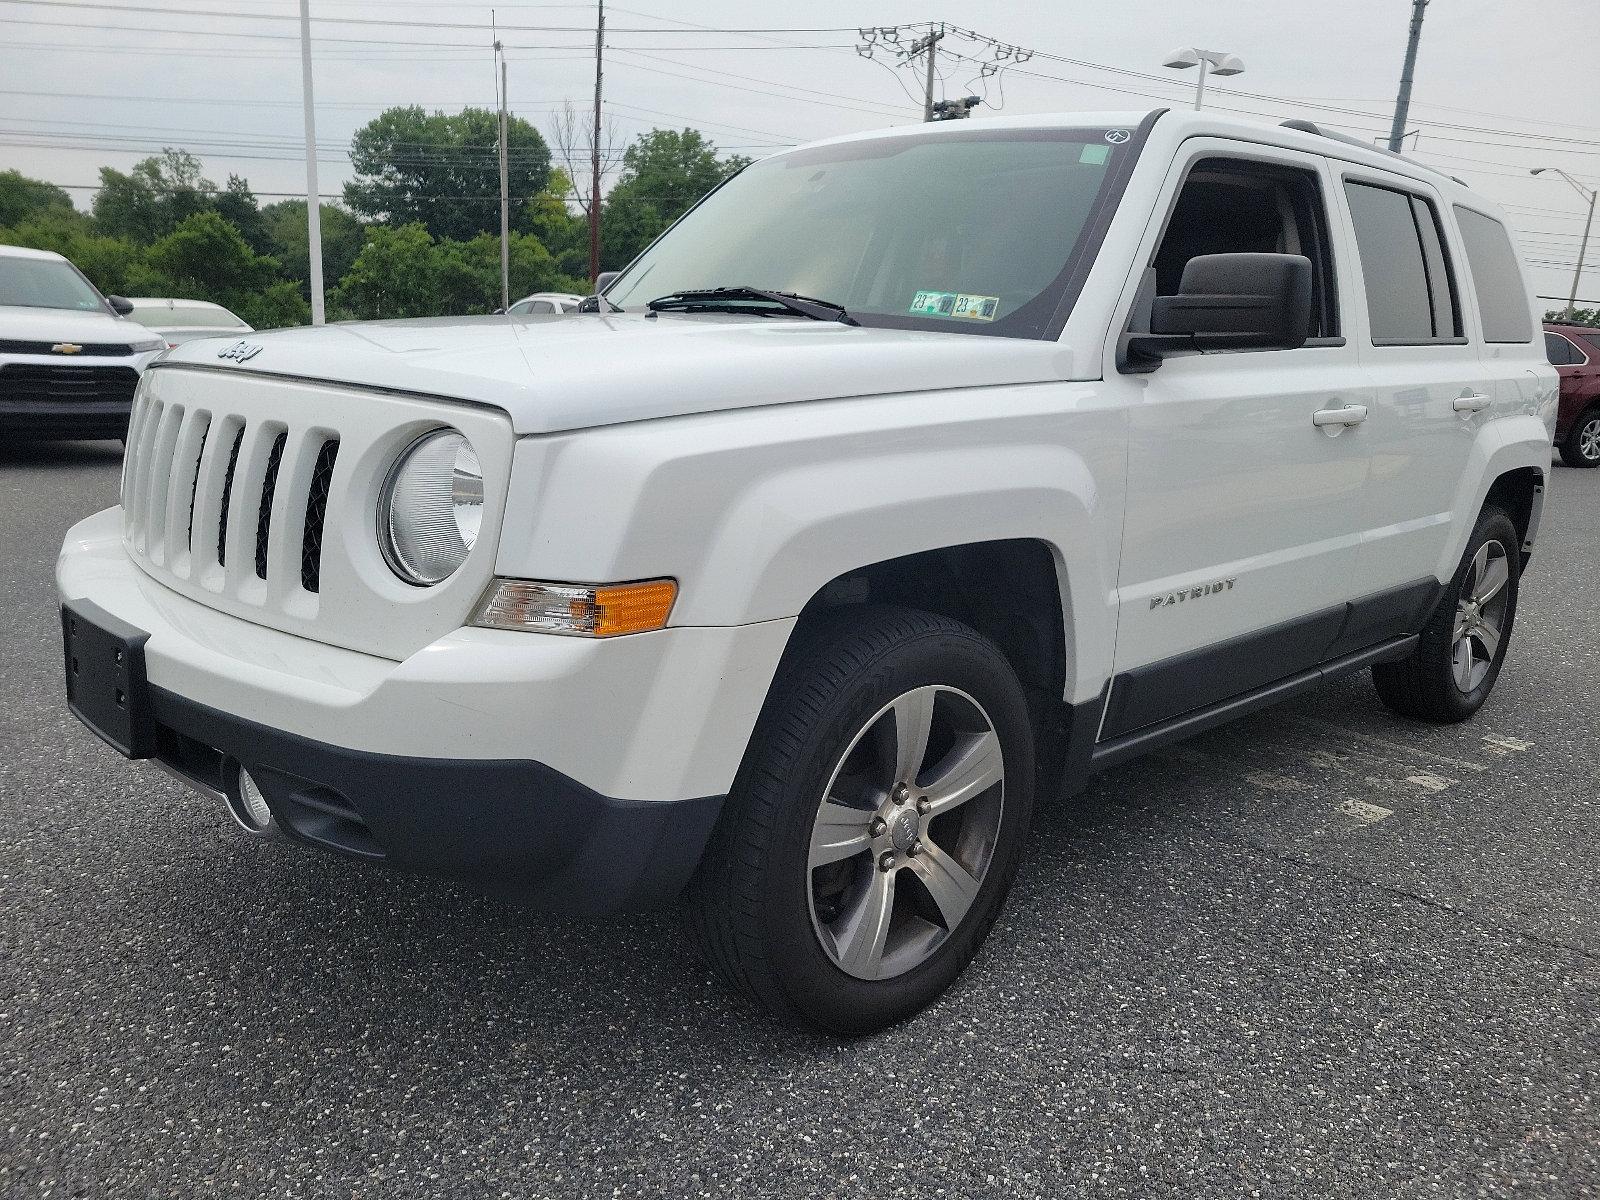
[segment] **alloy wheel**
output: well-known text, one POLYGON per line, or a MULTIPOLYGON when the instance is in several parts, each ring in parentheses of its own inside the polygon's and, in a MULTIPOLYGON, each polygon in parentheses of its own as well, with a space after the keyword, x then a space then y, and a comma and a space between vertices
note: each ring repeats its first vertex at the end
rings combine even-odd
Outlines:
POLYGON ((1452 675, 1458 689, 1464 694, 1470 694, 1481 685, 1491 668, 1500 647, 1508 605, 1509 563, 1506 548, 1497 540, 1488 540, 1475 554, 1462 581, 1458 601, 1452 641, 1452 675))
POLYGON ((859 979, 879 980, 901 975, 927 961, 959 926, 976 899, 995 853, 1004 807, 1004 760, 999 736, 980 704, 958 689, 935 684, 910 690, 886 705, 859 730, 835 768, 813 823, 807 869, 811 922, 819 942, 836 967, 859 979))
POLYGON ((1600 413, 1589 419, 1578 432, 1576 443, 1579 456, 1586 462, 1600 461, 1600 413))

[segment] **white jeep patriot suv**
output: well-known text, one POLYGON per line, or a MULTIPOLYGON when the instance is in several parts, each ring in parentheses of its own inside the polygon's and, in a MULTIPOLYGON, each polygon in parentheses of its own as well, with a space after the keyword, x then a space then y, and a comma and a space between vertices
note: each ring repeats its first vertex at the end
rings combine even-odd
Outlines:
POLYGON ((839 1032, 878 1028, 928 1004, 964 969, 996 919, 1023 852, 1035 798, 1069 794, 1097 771, 1348 671, 1369 667, 1381 699, 1410 718, 1460 722, 1484 703, 1504 659, 1550 461, 1557 387, 1503 218, 1467 185, 1300 122, 1278 128, 1201 114, 1154 112, 977 120, 836 138, 759 161, 713 192, 575 315, 354 324, 179 346, 146 373, 137 401, 120 505, 72 528, 59 561, 68 693, 74 712, 124 755, 152 759, 226 804, 243 829, 396 865, 513 883, 538 903, 588 913, 682 897, 708 960, 728 983, 787 1017, 839 1032))

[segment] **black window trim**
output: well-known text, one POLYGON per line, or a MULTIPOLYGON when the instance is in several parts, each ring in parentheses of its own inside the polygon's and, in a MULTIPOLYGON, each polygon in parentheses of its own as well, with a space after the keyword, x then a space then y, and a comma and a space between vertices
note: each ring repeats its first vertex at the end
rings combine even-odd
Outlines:
MULTIPOLYGON (((1434 221, 1440 252, 1444 259, 1445 274, 1455 312, 1456 326, 1461 332, 1452 337, 1412 338, 1380 338, 1372 335, 1372 315, 1365 291, 1366 263, 1362 260, 1358 237, 1353 239, 1352 247, 1363 274, 1363 302, 1366 306, 1369 342, 1374 348, 1471 345, 1471 339, 1467 336, 1457 272, 1451 259, 1440 209, 1443 199, 1436 203, 1432 197, 1417 189, 1416 182, 1400 176, 1389 176, 1372 170, 1370 174, 1345 170, 1341 174, 1341 190, 1347 189, 1351 183, 1396 193, 1406 197, 1421 254, 1432 317, 1434 298, 1427 243, 1418 222, 1416 205, 1419 201, 1428 206, 1434 221), (1396 181, 1401 181, 1412 186, 1399 186, 1396 181)), ((1354 234, 1355 218, 1346 191, 1343 201, 1354 234)))
MULTIPOLYGON (((1340 348, 1346 346, 1339 277, 1329 207, 1322 173, 1314 164, 1273 158, 1273 151, 1301 157, 1315 157, 1298 148, 1272 143, 1231 143, 1226 146, 1206 146, 1184 166, 1183 173, 1168 202, 1159 231, 1140 274, 1153 270, 1186 183, 1197 169, 1212 161, 1236 162, 1266 171, 1310 177, 1319 204, 1314 206, 1313 218, 1320 262, 1326 269, 1325 287, 1319 286, 1316 293, 1323 299, 1322 323, 1331 322, 1334 333, 1308 338, 1298 349, 1340 348)), ((1196 356, 1293 353, 1274 348, 1193 352, 1196 356)), ((1138 292, 1123 327, 1129 329, 1139 310, 1138 292)), ((1197 134, 1186 140, 1214 140, 1217 134, 1197 134)), ((1313 258, 1313 270, 1318 271, 1319 262, 1313 258)))

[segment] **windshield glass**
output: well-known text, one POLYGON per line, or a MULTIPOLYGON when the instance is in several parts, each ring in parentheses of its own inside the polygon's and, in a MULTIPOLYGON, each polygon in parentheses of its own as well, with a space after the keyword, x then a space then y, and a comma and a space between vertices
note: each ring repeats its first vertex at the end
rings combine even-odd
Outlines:
POLYGON ((839 304, 863 325, 935 329, 1018 337, 1047 337, 1077 268, 1095 251, 1086 232, 1097 207, 1112 203, 1124 158, 1136 153, 1131 129, 943 131, 801 149, 754 164, 709 196, 640 257, 606 292, 607 299, 634 311, 669 293, 736 285, 794 293, 839 304))
POLYGON ((137 322, 149 328, 242 328, 245 323, 228 310, 180 304, 168 306, 136 305, 130 316, 137 322))
POLYGON ((105 311, 99 295, 83 276, 68 263, 58 260, 0 256, 0 305, 88 311, 105 311))

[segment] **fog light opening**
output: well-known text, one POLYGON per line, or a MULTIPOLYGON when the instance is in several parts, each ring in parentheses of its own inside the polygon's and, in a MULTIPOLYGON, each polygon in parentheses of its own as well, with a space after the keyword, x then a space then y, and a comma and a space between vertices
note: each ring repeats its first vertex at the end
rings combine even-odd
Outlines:
POLYGON ((255 835, 265 835, 276 831, 272 814, 261 788, 245 768, 241 765, 237 770, 233 785, 228 794, 228 807, 237 824, 248 833, 255 835))

